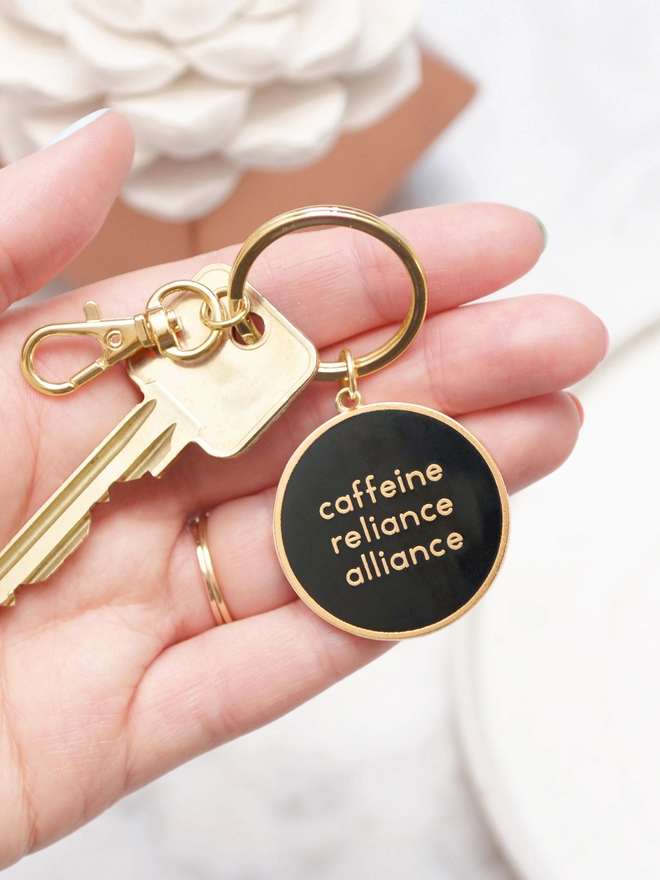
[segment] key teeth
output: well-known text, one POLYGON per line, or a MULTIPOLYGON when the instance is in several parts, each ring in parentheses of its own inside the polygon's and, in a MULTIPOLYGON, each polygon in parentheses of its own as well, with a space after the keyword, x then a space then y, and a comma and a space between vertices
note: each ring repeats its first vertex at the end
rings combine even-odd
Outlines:
POLYGON ((33 571, 26 583, 36 583, 46 579, 57 570, 73 551, 79 546, 89 533, 91 525, 91 513, 87 513, 74 527, 58 545, 43 564, 33 571))

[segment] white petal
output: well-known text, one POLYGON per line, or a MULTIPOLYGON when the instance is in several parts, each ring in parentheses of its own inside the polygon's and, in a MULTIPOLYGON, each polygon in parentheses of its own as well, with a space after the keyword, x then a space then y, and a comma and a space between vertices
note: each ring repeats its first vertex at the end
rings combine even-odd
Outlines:
POLYGON ((125 202, 139 211, 166 221, 179 222, 195 220, 209 213, 228 196, 238 183, 240 172, 221 157, 211 157, 193 162, 178 162, 172 159, 162 158, 144 171, 131 177, 122 190, 122 197, 125 202))
POLYGON ((265 17, 277 15, 298 8, 305 0, 252 0, 252 2, 248 5, 244 11, 244 16, 265 17))
POLYGON ((261 89, 255 94, 244 124, 237 133, 225 146, 223 152, 232 160, 242 165, 266 168, 287 168, 309 163, 322 155, 332 146, 339 132, 346 104, 345 90, 338 82, 329 81, 324 83, 303 86, 297 85, 278 84, 261 89))
POLYGON ((73 5, 87 12, 90 17, 115 29, 131 33, 144 33, 152 30, 153 23, 151 18, 146 12, 140 0, 73 0, 73 4, 69 1, 69 5, 73 5))
POLYGON ((303 80, 318 79, 335 74, 345 66, 348 59, 352 58, 358 43, 361 21, 359 0, 307 0, 299 14, 299 24, 293 47, 287 62, 286 75, 289 79, 303 80))
POLYGON ((14 101, 6 96, 0 96, 0 162, 6 165, 18 160, 33 152, 37 147, 23 131, 21 115, 14 101))
POLYGON ((261 84, 273 80, 282 70, 295 33, 297 20, 294 13, 270 19, 240 19, 226 27, 221 33, 201 42, 180 48, 180 52, 193 67, 205 75, 222 82, 241 84, 261 84))
POLYGON ((62 108, 52 107, 38 108, 24 114, 21 125, 26 134, 34 144, 34 149, 40 149, 48 143, 65 129, 83 117, 96 110, 101 109, 99 102, 62 108))
POLYGON ((114 100, 110 104, 126 117, 132 125, 137 136, 146 144, 166 155, 176 158, 198 158, 216 151, 234 131, 242 120, 246 112, 250 94, 247 89, 223 87, 191 73, 166 89, 152 94, 114 100))
POLYGON ((157 30, 169 40, 177 43, 195 39, 211 33, 226 24, 245 4, 247 0, 184 0, 142 0, 145 9, 151 17, 157 30))
POLYGON ((28 103, 62 102, 69 103, 88 99, 99 93, 98 87, 78 58, 69 50, 61 39, 0 17, 0 85, 6 90, 14 93, 28 103))
MULTIPOLYGON (((65 108, 42 108, 23 113, 11 102, 0 100, 0 150, 3 154, 5 161, 13 161, 46 145, 62 131, 83 117, 99 108, 99 104, 88 104, 65 108)), ((151 149, 145 149, 137 137, 132 171, 145 167, 157 158, 158 154, 151 149)))
POLYGON ((179 76, 186 68, 185 62, 169 49, 157 40, 120 34, 104 28, 84 14, 73 11, 66 16, 66 35, 71 44, 90 68, 104 90, 117 94, 135 94, 164 87, 179 76))
POLYGON ((421 13, 421 0, 363 0, 363 19, 358 46, 352 59, 343 72, 352 73, 364 72, 381 63, 393 53, 413 32, 421 13))
POLYGON ((136 135, 135 150, 131 172, 133 174, 137 174, 156 162, 159 158, 159 154, 148 145, 144 143, 140 137, 136 135))
POLYGON ((7 11, 21 21, 53 34, 61 34, 63 30, 63 14, 71 5, 71 0, 0 0, 0 10, 7 11))
POLYGON ((373 70, 360 76, 342 79, 347 91, 348 102, 343 124, 344 130, 355 130, 369 127, 383 118, 412 93, 422 83, 420 50, 414 40, 409 40, 388 59, 373 70))

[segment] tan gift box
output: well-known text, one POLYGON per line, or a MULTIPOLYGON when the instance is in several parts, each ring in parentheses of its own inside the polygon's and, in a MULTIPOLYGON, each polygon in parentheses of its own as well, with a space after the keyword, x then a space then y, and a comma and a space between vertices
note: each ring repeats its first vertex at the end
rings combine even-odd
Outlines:
POLYGON ((396 188, 410 167, 465 106, 475 93, 474 85, 447 63, 425 52, 423 56, 423 80, 416 92, 381 122, 365 130, 343 135, 325 158, 307 168, 284 172, 248 171, 230 197, 217 209, 201 220, 187 223, 167 223, 139 214, 120 201, 116 202, 99 234, 63 274, 69 282, 79 285, 147 266, 176 260, 242 241, 259 225, 281 212, 305 205, 330 203, 349 205, 376 213, 396 188))

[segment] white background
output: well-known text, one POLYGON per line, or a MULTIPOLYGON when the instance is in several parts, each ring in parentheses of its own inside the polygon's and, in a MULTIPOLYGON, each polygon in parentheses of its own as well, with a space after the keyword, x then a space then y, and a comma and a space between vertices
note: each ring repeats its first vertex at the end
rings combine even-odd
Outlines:
MULTIPOLYGON (((280 722, 199 759, 126 800, 74 836, 6 871, 7 880, 83 878, 221 878, 225 880, 334 880, 408 878, 426 880, 511 880, 513 873, 495 846, 468 778, 456 732, 453 692, 457 681, 465 699, 464 669, 454 673, 452 643, 497 615, 497 584, 481 608, 451 630, 395 648, 388 656, 280 722)), ((515 204, 541 216, 549 230, 549 249, 533 272, 514 286, 514 293, 553 291, 581 298, 610 324, 614 348, 660 315, 658 239, 660 229, 660 6, 652 0, 459 0, 427 0, 421 33, 426 43, 455 62, 479 82, 479 97, 413 172, 391 208, 464 200, 494 200, 515 204)), ((522 864, 516 850, 535 835, 533 827, 504 836, 510 857, 522 864)), ((524 516, 540 516, 558 478, 550 478, 524 516)), ((600 841, 616 838, 617 827, 598 827, 600 841)), ((489 822, 499 823, 492 798, 486 799, 489 822)), ((549 877, 533 863, 528 869, 530 878, 549 877)), ((473 751, 470 769, 483 782, 473 751)), ((614 415, 623 401, 612 400, 614 415)))

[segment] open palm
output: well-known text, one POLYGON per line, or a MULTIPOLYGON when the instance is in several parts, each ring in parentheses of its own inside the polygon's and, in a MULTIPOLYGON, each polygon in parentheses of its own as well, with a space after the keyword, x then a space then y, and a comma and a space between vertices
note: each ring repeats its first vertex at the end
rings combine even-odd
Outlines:
MULTIPOLYGON (((160 481, 149 477, 113 488, 111 502, 96 509, 90 537, 48 582, 19 590, 16 607, 0 609, 0 867, 68 833, 129 792, 188 759, 284 713, 379 654, 385 646, 335 630, 298 601, 278 566, 270 530, 274 490, 288 456, 309 432, 334 413, 332 385, 315 382, 247 454, 231 461, 211 458, 195 446, 187 449, 160 481), (187 521, 192 514, 210 511, 209 540, 215 569, 235 623, 215 628, 187 521)), ((387 370, 361 381, 365 401, 400 400, 425 404, 461 419, 491 451, 512 491, 551 471, 571 452, 581 415, 572 397, 560 390, 585 376, 603 357, 606 338, 600 321, 581 305, 558 297, 540 296, 462 306, 511 282, 532 267, 543 247, 538 223, 525 212, 496 205, 464 205, 407 212, 389 220, 414 244, 428 273, 430 301, 427 323, 410 351, 387 370)), ((236 249, 114 278, 36 306, 6 313, 0 322, 3 450, 0 465, 3 494, 0 540, 3 546, 140 398, 121 366, 68 398, 44 398, 24 383, 19 364, 21 345, 31 331, 45 323, 79 320, 85 300, 95 298, 106 316, 131 315, 143 309, 150 294, 165 281, 191 277, 208 262, 231 262, 236 249)), ((112 112, 71 137, 0 172, 0 298, 4 307, 43 285, 72 259, 98 229, 128 170, 133 142, 126 123, 112 112)), ((406 313, 411 292, 404 272, 381 244, 345 230, 334 230, 282 241, 259 261, 250 280, 331 359, 346 340, 358 354, 372 348, 406 313)))

